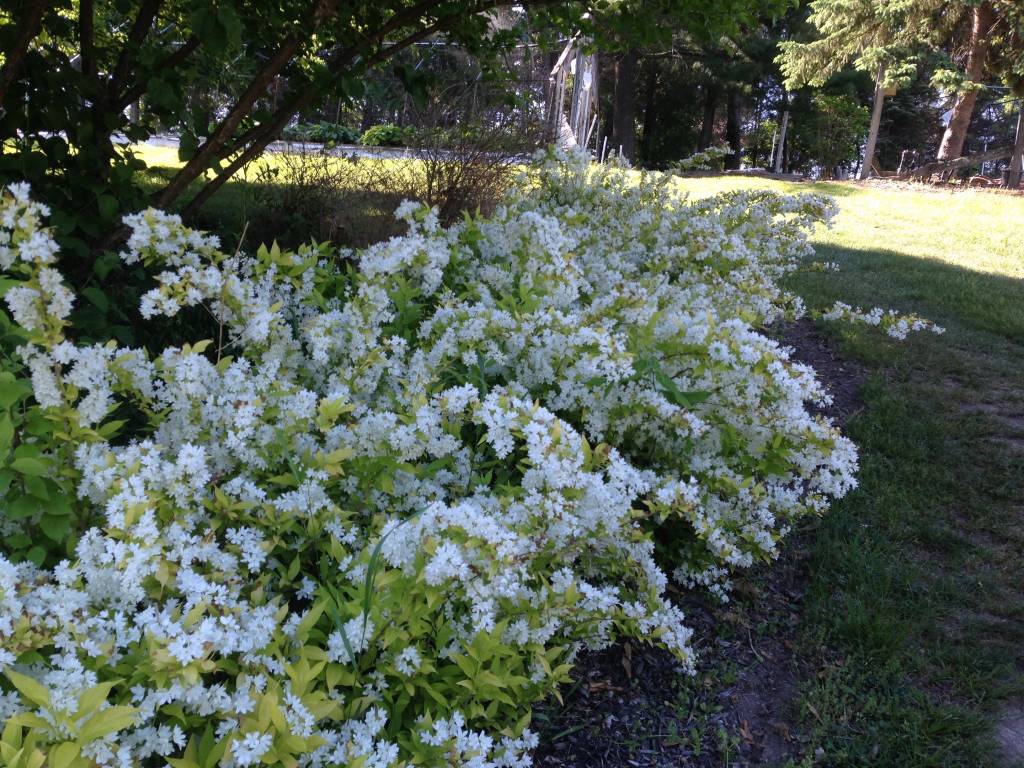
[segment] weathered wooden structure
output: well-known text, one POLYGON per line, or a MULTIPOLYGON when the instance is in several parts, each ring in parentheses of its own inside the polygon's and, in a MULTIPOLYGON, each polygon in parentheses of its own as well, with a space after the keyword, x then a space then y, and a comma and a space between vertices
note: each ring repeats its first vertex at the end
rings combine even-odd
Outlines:
POLYGON ((585 40, 576 34, 566 44, 551 70, 549 77, 545 121, 545 128, 549 139, 564 147, 589 147, 592 141, 597 146, 598 138, 595 132, 598 121, 598 62, 596 53, 586 53, 585 40))

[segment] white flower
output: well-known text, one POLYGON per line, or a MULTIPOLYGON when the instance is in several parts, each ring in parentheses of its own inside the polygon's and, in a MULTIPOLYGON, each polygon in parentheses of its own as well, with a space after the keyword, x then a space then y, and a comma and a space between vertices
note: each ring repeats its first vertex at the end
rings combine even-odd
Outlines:
POLYGON ((231 753, 237 766, 245 766, 256 765, 273 744, 273 735, 268 733, 249 732, 240 738, 231 742, 231 753))
POLYGON ((416 647, 410 646, 403 650, 395 659, 395 668, 402 674, 408 676, 414 674, 419 668, 422 662, 421 656, 416 647))

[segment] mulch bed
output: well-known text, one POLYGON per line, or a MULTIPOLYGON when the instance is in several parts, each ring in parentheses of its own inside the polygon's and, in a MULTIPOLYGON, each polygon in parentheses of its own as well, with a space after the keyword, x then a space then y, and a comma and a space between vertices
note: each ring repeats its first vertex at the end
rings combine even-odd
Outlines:
MULTIPOLYGON (((549 701, 535 710, 533 727, 541 733, 541 743, 533 758, 539 768, 677 768, 681 766, 776 766, 801 757, 803 740, 798 717, 799 683, 813 672, 795 649, 807 577, 805 544, 808 533, 793 533, 778 561, 752 570, 735 579, 731 602, 722 605, 697 592, 674 593, 692 628, 700 660, 695 676, 680 672, 672 656, 659 649, 631 642, 580 656, 572 683, 562 691, 563 703, 549 701)), ((834 397, 827 413, 841 425, 862 407, 857 395, 865 377, 861 368, 836 356, 824 335, 808 320, 772 330, 778 338, 794 348, 793 358, 813 366, 834 397)))
POLYGON ((1019 196, 1024 195, 1024 188, 1012 189, 1000 187, 997 182, 990 185, 970 185, 966 183, 954 182, 935 182, 924 180, 910 180, 891 178, 876 178, 867 180, 849 181, 858 185, 883 189, 893 189, 917 192, 932 192, 946 194, 971 193, 998 194, 1002 195, 1019 196))

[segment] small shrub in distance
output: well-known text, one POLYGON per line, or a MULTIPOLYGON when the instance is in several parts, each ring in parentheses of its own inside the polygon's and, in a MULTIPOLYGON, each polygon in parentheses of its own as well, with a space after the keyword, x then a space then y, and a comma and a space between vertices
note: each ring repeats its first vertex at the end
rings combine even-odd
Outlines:
POLYGON ((322 121, 318 123, 302 123, 287 127, 282 133, 282 137, 290 141, 308 141, 329 144, 357 144, 360 140, 360 134, 358 130, 347 126, 322 121))
POLYGON ((410 130, 391 124, 384 124, 371 127, 361 135, 359 143, 365 146, 376 147, 399 147, 407 145, 410 135, 410 130))

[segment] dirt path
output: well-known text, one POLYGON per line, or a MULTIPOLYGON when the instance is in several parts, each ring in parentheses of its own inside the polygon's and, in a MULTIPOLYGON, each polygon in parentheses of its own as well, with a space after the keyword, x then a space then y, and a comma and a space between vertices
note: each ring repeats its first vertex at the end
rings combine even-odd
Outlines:
MULTIPOLYGON (((674 768, 678 766, 776 766, 802 757, 805 737, 797 723, 799 681, 813 672, 795 651, 806 582, 806 532, 791 535, 779 560, 767 567, 758 567, 736 579, 733 600, 723 606, 691 593, 676 593, 695 631, 700 659, 696 676, 681 675, 669 654, 646 646, 623 644, 581 657, 571 686, 563 693, 564 706, 553 701, 535 711, 534 724, 543 736, 534 760, 536 766, 556 768, 674 768)), ((810 321, 802 321, 781 331, 781 338, 794 348, 793 358, 814 366, 835 399, 827 414, 841 424, 862 407, 858 394, 865 372, 857 365, 839 358, 810 321)))
MULTIPOLYGON (((995 465, 992 493, 996 500, 988 514, 955 514, 955 531, 972 547, 971 574, 981 584, 985 584, 988 599, 943 623, 942 630, 953 640, 982 636, 990 644, 1008 643, 1008 661, 1018 675, 1024 675, 1024 650, 1019 641, 1024 632, 1020 621, 1024 612, 1024 498, 1013 492, 1020 489, 1024 475, 1024 349, 1007 342, 992 350, 958 349, 955 353, 962 358, 966 375, 946 378, 941 384, 952 404, 972 428, 957 438, 987 455, 995 465), (1008 492, 1000 489, 996 480, 1003 474, 1011 476, 1008 492)), ((1024 767, 1024 698, 1012 696, 998 705, 993 720, 993 737, 996 747, 993 764, 1007 768, 1024 767)), ((1005 680, 1008 688, 1013 681, 1005 680)))

